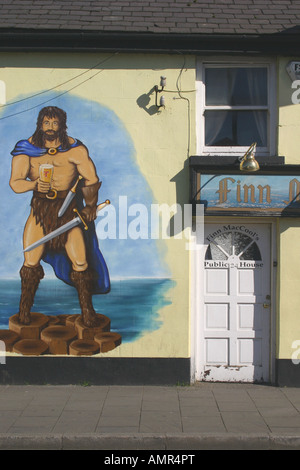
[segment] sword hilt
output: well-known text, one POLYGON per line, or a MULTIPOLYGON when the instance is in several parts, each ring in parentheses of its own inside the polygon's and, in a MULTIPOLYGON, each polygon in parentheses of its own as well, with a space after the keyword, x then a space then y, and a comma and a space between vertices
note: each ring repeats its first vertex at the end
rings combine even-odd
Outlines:
POLYGON ((98 212, 108 205, 110 204, 110 200, 107 199, 105 202, 101 203, 97 206, 96 213, 98 216, 98 212))
POLYGON ((84 230, 88 230, 88 227, 85 221, 81 215, 80 215, 79 211, 75 208, 73 210, 77 215, 83 224, 84 226, 84 230))
MULTIPOLYGON (((77 215, 83 224, 85 230, 88 230, 88 227, 84 219, 77 209, 75 207, 73 210, 77 215)), ((105 202, 101 203, 97 206, 96 213, 98 216, 98 212, 101 210, 106 206, 110 204, 110 200, 107 199, 105 202)))
POLYGON ((72 187, 70 191, 73 193, 77 192, 76 191, 77 186, 79 183, 82 178, 83 180, 83 178, 80 174, 79 176, 73 187, 72 187))

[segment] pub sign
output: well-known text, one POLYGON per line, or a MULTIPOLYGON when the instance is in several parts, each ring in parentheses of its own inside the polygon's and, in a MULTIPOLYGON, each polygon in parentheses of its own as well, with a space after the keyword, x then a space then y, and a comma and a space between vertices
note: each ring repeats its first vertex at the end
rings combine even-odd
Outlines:
POLYGON ((300 216, 300 174, 278 174, 254 173, 249 174, 237 173, 228 174, 224 173, 220 174, 214 173, 197 172, 195 178, 193 202, 204 204, 205 215, 223 215, 228 214, 241 215, 282 216, 300 216))

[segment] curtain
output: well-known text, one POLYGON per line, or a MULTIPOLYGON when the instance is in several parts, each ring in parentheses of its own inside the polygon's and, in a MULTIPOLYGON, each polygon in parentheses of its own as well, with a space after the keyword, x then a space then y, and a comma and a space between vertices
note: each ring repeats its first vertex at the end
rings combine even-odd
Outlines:
MULTIPOLYGON (((220 68, 208 68, 206 71, 206 105, 218 106, 227 105, 231 103, 233 93, 235 85, 238 69, 220 68)), ((223 126, 227 117, 227 112, 221 112, 215 111, 213 120, 205 120, 205 145, 213 145, 223 126)))
MULTIPOLYGON (((267 105, 267 95, 265 87, 266 83, 262 83, 266 78, 266 69, 249 68, 247 71, 247 81, 252 105, 267 105)), ((253 111, 255 121, 260 138, 263 146, 267 146, 267 127, 265 124, 265 120, 266 112, 262 111, 253 111)))

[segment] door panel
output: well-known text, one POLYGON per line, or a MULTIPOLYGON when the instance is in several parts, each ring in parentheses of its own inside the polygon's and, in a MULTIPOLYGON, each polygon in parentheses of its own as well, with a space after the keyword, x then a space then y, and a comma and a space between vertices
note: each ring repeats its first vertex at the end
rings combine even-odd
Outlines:
POLYGON ((206 329, 213 329, 211 330, 219 329, 228 330, 228 323, 229 319, 228 314, 228 304, 216 303, 211 304, 206 304, 206 329))
POLYGON ((228 363, 228 340, 224 338, 208 338, 210 339, 206 339, 206 348, 207 360, 207 364, 222 364, 227 365, 228 363))
POLYGON ((227 270, 219 270, 215 271, 208 271, 206 278, 207 282, 206 293, 209 294, 220 294, 220 295, 224 294, 228 295, 228 274, 227 270))

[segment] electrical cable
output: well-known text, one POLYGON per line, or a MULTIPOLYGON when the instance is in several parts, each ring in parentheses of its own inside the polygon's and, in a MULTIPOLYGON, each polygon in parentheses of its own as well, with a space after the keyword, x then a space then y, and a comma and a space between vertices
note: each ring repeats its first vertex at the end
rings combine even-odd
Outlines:
POLYGON ((16 104, 46 93, 47 93, 68 83, 91 71, 92 70, 101 65, 111 58, 113 56, 119 53, 117 52, 116 52, 105 59, 94 66, 72 78, 53 87, 43 91, 30 96, 13 102, 7 103, 3 105, 0 106, 0 110, 2 109, 1 108, 16 104))
MULTIPOLYGON (((49 92, 72 81, 81 76, 89 72, 105 62, 114 56, 119 53, 117 51, 99 63, 89 69, 74 77, 54 87, 44 91, 16 101, 0 106, 0 110, 5 107, 13 104, 17 104, 21 102, 49 92)), ((14 113, 6 116, 0 117, 0 120, 2 120, 18 115, 39 107, 64 95, 68 93, 88 81, 92 79, 99 74, 105 70, 101 69, 93 75, 78 84, 56 96, 36 105, 25 110, 14 113)))
POLYGON ((191 128, 190 106, 190 100, 187 98, 181 95, 181 93, 185 93, 184 92, 180 90, 181 84, 181 78, 186 61, 185 56, 184 57, 184 61, 181 69, 177 78, 176 84, 177 92, 180 98, 186 101, 187 101, 188 108, 187 106, 188 118, 188 133, 187 152, 187 156, 189 159, 190 154, 191 128))
MULTIPOLYGON (((180 90, 180 93, 192 93, 198 91, 196 90, 180 90)), ((164 89, 163 91, 167 93, 178 93, 178 89, 176 90, 168 90, 164 89)))

